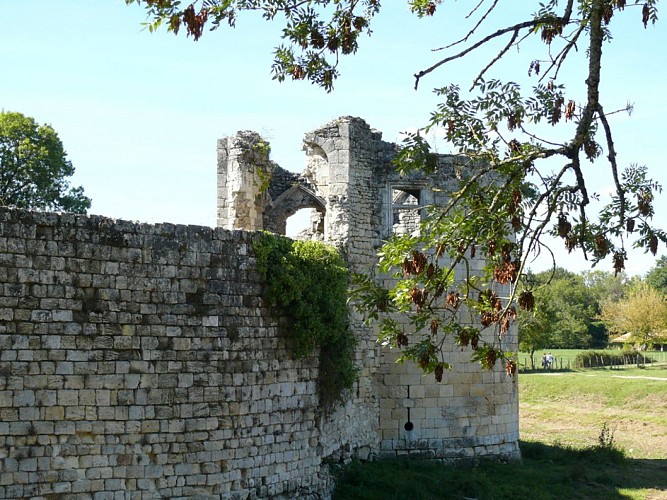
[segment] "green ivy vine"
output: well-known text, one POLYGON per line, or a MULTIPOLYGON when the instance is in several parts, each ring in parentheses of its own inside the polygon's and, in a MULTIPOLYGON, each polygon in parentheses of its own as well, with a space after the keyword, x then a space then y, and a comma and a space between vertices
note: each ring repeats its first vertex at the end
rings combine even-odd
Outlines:
POLYGON ((251 161, 255 162, 258 183, 261 193, 265 193, 268 189, 273 175, 274 166, 269 160, 271 149, 269 143, 260 138, 256 143, 252 144, 250 152, 251 161))
POLYGON ((344 391, 351 388, 357 376, 354 360, 356 339, 349 327, 347 304, 348 270, 343 259, 336 249, 319 242, 305 241, 296 241, 269 233, 263 233, 254 246, 258 262, 258 269, 266 280, 265 298, 270 305, 278 307, 281 314, 290 321, 286 333, 298 359, 307 356, 319 349, 319 366, 318 389, 321 404, 326 410, 343 399, 344 391))

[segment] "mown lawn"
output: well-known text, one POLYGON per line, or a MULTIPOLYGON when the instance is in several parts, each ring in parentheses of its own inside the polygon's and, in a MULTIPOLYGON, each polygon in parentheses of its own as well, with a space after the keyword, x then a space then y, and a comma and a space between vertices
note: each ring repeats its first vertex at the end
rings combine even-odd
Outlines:
POLYGON ((570 446, 582 447, 594 443, 605 423, 613 433, 614 442, 631 458, 667 459, 667 367, 617 370, 596 369, 574 372, 520 374, 520 427, 522 440, 552 444, 557 443, 570 446))
POLYGON ((447 466, 439 463, 403 460, 368 463, 353 463, 337 471, 340 476, 334 499, 568 499, 667 499, 667 368, 654 366, 643 369, 608 370, 602 369, 566 372, 522 374, 519 378, 522 464, 479 463, 473 467, 447 466))

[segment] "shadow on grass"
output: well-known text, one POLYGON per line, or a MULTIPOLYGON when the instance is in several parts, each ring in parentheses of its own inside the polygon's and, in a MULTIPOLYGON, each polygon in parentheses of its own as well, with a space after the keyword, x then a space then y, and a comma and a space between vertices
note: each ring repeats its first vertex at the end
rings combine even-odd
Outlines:
POLYGON ((619 499, 656 497, 661 492, 667 492, 667 460, 638 460, 625 458, 622 452, 612 448, 591 447, 583 450, 522 441, 523 463, 506 464, 484 461, 471 465, 446 465, 436 461, 421 461, 405 459, 361 463, 355 462, 336 470, 338 481, 333 500, 407 499, 411 500, 452 499, 619 499))

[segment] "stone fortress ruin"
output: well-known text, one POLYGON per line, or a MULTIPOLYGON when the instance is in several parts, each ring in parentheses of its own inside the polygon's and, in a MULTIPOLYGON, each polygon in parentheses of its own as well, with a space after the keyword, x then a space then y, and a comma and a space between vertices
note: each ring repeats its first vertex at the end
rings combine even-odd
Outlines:
MULTIPOLYGON (((356 456, 362 459, 405 455, 452 460, 482 458, 518 459, 518 406, 516 378, 507 377, 501 366, 489 372, 470 362, 470 353, 451 344, 447 359, 453 366, 438 383, 411 364, 395 364, 395 354, 379 348, 374 331, 351 312, 351 326, 359 339, 356 359, 360 375, 346 402, 327 414, 320 409, 317 390, 317 356, 296 360, 278 330, 278 319, 262 300, 263 283, 252 247, 262 229, 284 234, 286 219, 302 208, 311 209, 310 225, 304 237, 319 239, 340 248, 352 272, 371 272, 376 268, 378 247, 392 232, 415 231, 424 206, 442 203, 454 180, 456 157, 440 156, 438 175, 400 177, 391 165, 397 146, 386 142, 360 118, 343 117, 305 136, 307 167, 300 176, 282 169, 268 159, 268 145, 254 132, 241 132, 218 142, 218 228, 164 224, 148 225, 99 217, 0 209, 0 498, 239 498, 324 498, 333 487, 326 463, 356 456)), ((516 332, 511 329, 509 350, 516 345, 516 332)))

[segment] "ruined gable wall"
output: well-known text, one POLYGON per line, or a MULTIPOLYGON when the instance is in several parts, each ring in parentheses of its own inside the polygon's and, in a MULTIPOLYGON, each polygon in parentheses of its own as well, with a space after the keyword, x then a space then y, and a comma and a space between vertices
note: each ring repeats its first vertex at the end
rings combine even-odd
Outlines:
MULTIPOLYGON (((405 454, 454 459, 489 456, 518 459, 518 402, 516 378, 508 377, 500 364, 491 372, 470 361, 470 350, 457 347, 452 338, 445 344, 446 358, 453 366, 440 384, 412 363, 396 364, 396 353, 381 349, 376 342, 377 332, 363 322, 359 315, 351 311, 350 322, 358 338, 357 365, 360 370, 359 380, 347 404, 337 410, 324 427, 321 442, 329 454, 341 449, 353 450, 356 443, 373 441, 363 430, 375 434, 378 446, 371 451, 388 456, 405 454), (366 427, 348 426, 349 420, 369 422, 366 427)), ((425 176, 420 171, 400 176, 392 163, 397 151, 396 145, 387 142, 361 118, 341 117, 306 135, 304 141, 308 161, 304 175, 316 193, 325 203, 324 240, 341 249, 352 272, 373 273, 377 272, 377 251, 394 228, 393 193, 399 191, 418 197, 419 206, 444 206, 449 200, 449 193, 456 190, 461 171, 476 167, 463 157, 440 155, 438 171, 425 176)), ((503 340, 506 350, 515 350, 517 343, 516 329, 503 340)), ((468 259, 473 273, 481 273, 485 262, 479 257, 468 259)), ((478 324, 478 320, 460 313, 462 323, 478 324)), ((379 280, 387 280, 387 287, 392 283, 384 276, 375 276, 379 280)), ((419 211, 412 208, 409 215, 416 216, 419 211)), ((405 329, 410 332, 413 326, 406 322, 405 329)), ((492 333, 488 331, 486 339, 492 340, 492 333)), ((506 296, 508 290, 498 290, 506 296)))
MULTIPOLYGON (((204 499, 236 496, 297 498, 311 491, 325 492, 331 483, 323 472, 316 388, 317 359, 295 360, 277 330, 278 319, 261 303, 262 280, 255 270, 252 234, 195 226, 138 224, 93 216, 59 215, 0 209, 0 466, 0 498, 99 494, 102 499, 127 491, 137 491, 137 498, 168 498, 200 495, 204 499)), ((361 424, 348 417, 348 430, 361 424)))

